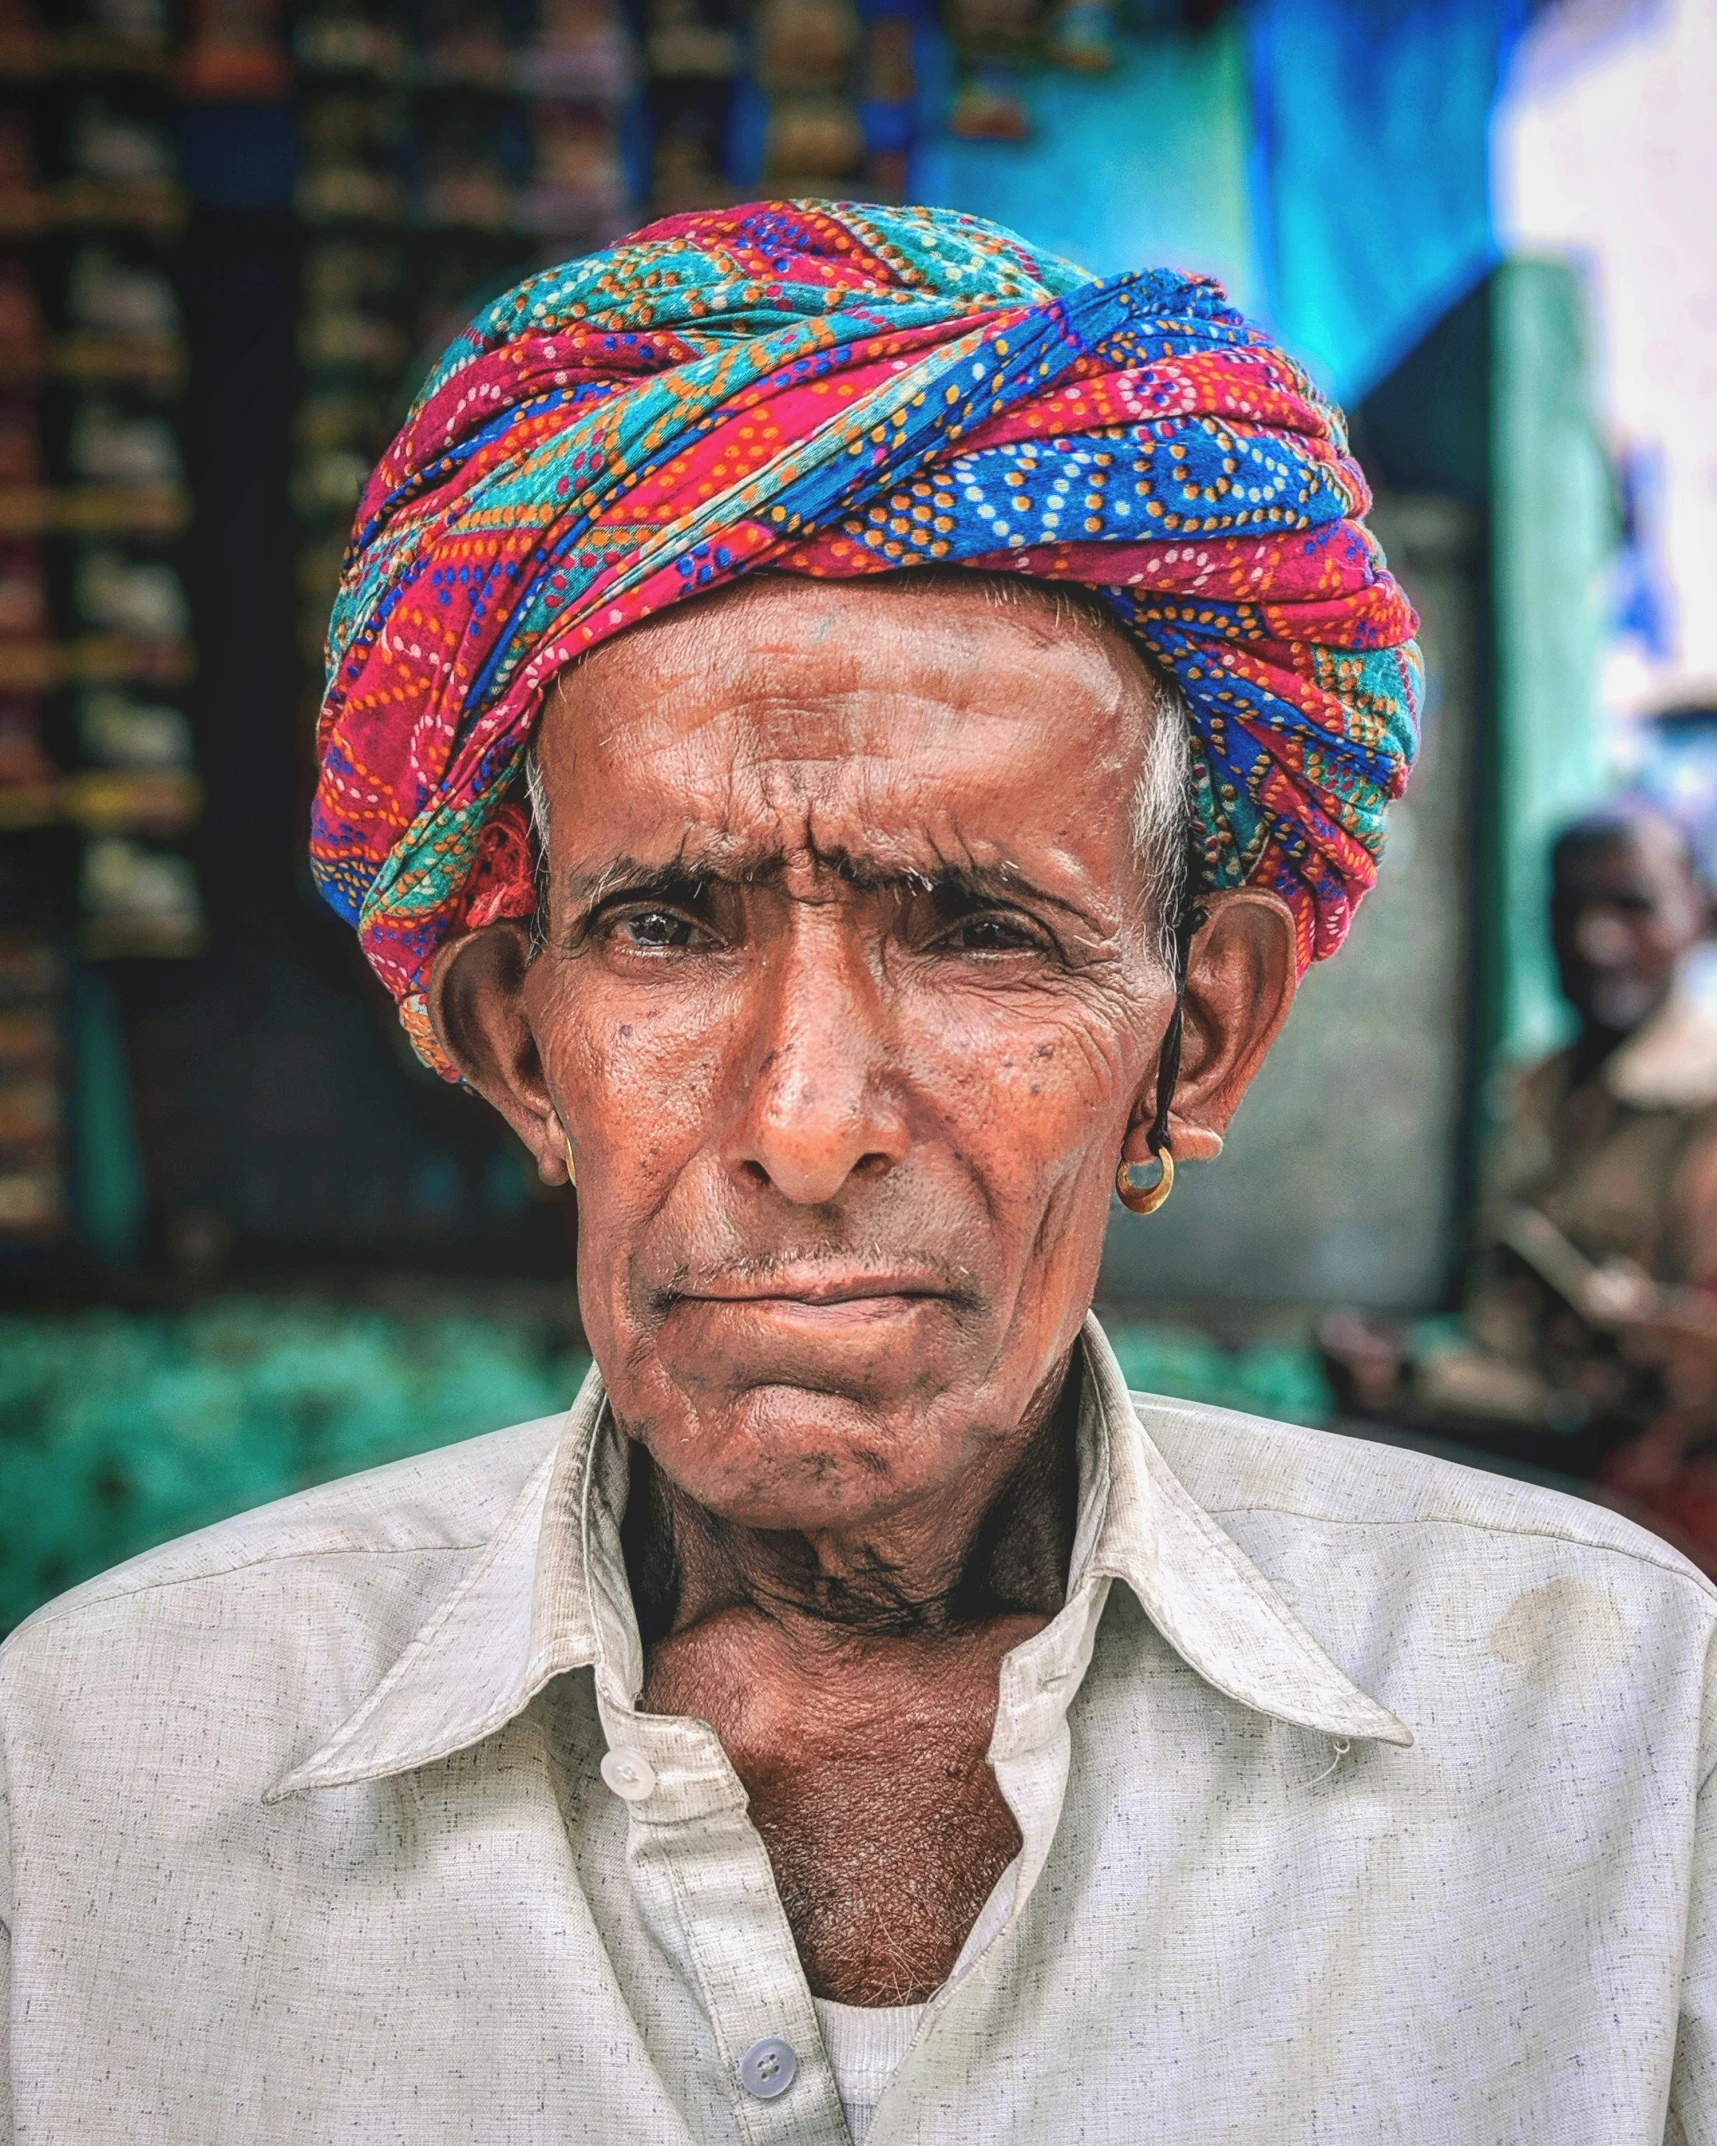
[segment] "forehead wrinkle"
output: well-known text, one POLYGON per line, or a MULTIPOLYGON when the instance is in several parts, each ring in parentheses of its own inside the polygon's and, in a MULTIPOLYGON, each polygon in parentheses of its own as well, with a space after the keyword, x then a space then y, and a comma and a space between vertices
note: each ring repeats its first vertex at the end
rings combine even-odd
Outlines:
POLYGON ((1005 847, 1001 837, 969 828, 944 809, 925 814, 922 793, 910 785, 906 802, 916 809, 908 824, 886 824, 896 765, 880 755, 819 761, 847 778, 838 787, 847 795, 805 795, 796 781, 769 781, 770 773, 787 774, 774 755, 746 766, 730 761, 716 772, 717 796, 704 794, 701 817, 687 820, 683 803, 660 824, 674 833, 671 843, 631 840, 626 851, 604 863, 557 875, 572 900, 596 902, 617 889, 676 870, 693 879, 753 885, 780 876, 792 865, 833 873, 853 888, 929 887, 962 879, 975 890, 999 895, 1011 887, 1036 895, 1112 934, 1127 908, 1124 891, 1108 888, 1064 841, 1048 839, 1040 856, 1022 858, 1005 847))
MULTIPOLYGON (((734 617, 651 621, 657 664, 646 675, 640 704, 625 689, 626 636, 599 649, 561 674, 551 698, 556 745, 564 738, 576 761, 588 755, 598 763, 639 753, 636 730, 667 727, 676 746, 724 727, 729 770, 775 762, 791 789, 802 790, 824 768, 846 771, 861 759, 910 775, 887 748, 909 710, 922 715, 920 772, 952 773, 990 760, 997 747, 983 742, 993 723, 1015 727, 1025 710, 971 693, 970 646, 946 649, 918 642, 908 665, 898 649, 870 650, 858 634, 832 677, 826 647, 737 645, 734 617), (830 730, 861 738, 880 725, 882 750, 829 750, 823 742, 830 730), (810 673, 795 691, 792 672, 810 673)), ((1075 636, 1085 720, 1073 724, 1094 769, 1121 777, 1142 757, 1157 709, 1113 648, 1075 636)), ((1023 617, 991 612, 984 621, 1012 639, 1023 617)), ((1016 671, 997 648, 1000 672, 1016 671)), ((994 664, 984 674, 993 689, 998 673, 994 664)))
MULTIPOLYGON (((955 763, 971 756, 962 743, 990 723, 1018 724, 1020 710, 966 697, 969 674, 959 663, 922 660, 907 666, 892 650, 880 662, 860 648, 846 650, 842 676, 830 679, 825 650, 747 648, 737 664, 719 660, 727 651, 719 645, 711 652, 688 650, 672 669, 654 678, 647 706, 628 705, 625 692, 604 685, 602 672, 590 669, 603 650, 563 673, 550 700, 556 710, 589 725, 586 749, 599 756, 628 749, 624 737, 637 723, 668 724, 681 739, 726 723, 736 729, 735 757, 771 757, 811 765, 854 755, 795 749, 802 727, 863 732, 885 705, 887 718, 896 723, 907 710, 921 710, 939 736, 933 751, 955 763), (781 675, 801 666, 814 675, 804 690, 796 690, 781 675)), ((1117 763, 1141 751, 1155 710, 1107 649, 1091 651, 1106 659, 1100 677, 1083 679, 1095 736, 1089 742, 1117 763)), ((999 656, 988 677, 1013 670, 999 656)), ((943 652, 918 650, 921 659, 943 652)))
MULTIPOLYGON (((1030 882, 1064 881, 1076 907, 1094 917, 1121 916, 1126 896, 1073 837, 1086 820, 1043 826, 1032 857, 1012 855, 1020 831, 1006 795, 967 796, 972 780, 988 793, 1000 745, 991 723, 1011 726, 1029 711, 979 695, 944 693, 941 661, 914 675, 887 649, 873 668, 857 634, 835 671, 817 674, 813 649, 771 645, 777 636, 736 634, 737 617, 660 622, 656 651, 672 659, 646 667, 639 701, 629 706, 621 640, 561 676, 555 696, 563 776, 603 785, 603 767, 625 760, 646 782, 625 832, 627 849, 657 858, 650 819, 674 831, 673 861, 700 875, 756 881, 794 849, 810 864, 832 859, 849 882, 942 877, 950 858, 1030 882), (918 748, 904 756, 888 749, 914 712, 920 713, 918 748), (654 748, 640 743, 639 726, 668 732, 654 748), (1010 815, 991 835, 982 826, 1000 811, 1010 815)), ((1156 714, 1106 643, 1082 648, 1079 741, 1090 779, 1126 794, 1156 714)), ((957 648, 938 648, 953 685, 971 687, 957 648)), ((1019 618, 991 613, 984 622, 1020 647, 1019 618)))

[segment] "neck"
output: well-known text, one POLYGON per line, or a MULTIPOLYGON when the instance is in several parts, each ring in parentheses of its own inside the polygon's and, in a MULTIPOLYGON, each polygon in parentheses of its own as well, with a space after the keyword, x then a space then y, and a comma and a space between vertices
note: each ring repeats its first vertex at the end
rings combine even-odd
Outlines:
POLYGON ((1583 1022, 1575 1038, 1571 1054, 1571 1070, 1575 1084, 1580 1085, 1592 1078, 1632 1031, 1620 1031, 1588 1020, 1583 1022))
POLYGON ((887 1520, 817 1533, 752 1529, 707 1510, 666 1477, 639 1442, 632 1446, 632 1477, 622 1538, 641 1634, 647 1647, 729 1611, 747 1611, 765 1618, 794 1642, 816 1647, 870 1639, 936 1637, 1006 1616, 1052 1617, 1064 1601, 1077 1507, 1076 1431, 1081 1384, 1077 1350, 1011 1436, 993 1440, 986 1465, 887 1520))

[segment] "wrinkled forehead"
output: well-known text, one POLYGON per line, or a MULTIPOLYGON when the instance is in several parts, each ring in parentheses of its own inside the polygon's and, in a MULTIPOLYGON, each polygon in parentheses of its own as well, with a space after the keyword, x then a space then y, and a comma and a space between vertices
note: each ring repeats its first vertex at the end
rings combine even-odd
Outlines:
POLYGON ((981 575, 926 583, 901 575, 868 583, 764 579, 672 611, 617 638, 562 675, 545 710, 538 746, 556 862, 608 846, 637 856, 662 845, 677 854, 702 841, 885 856, 891 865, 980 853, 987 862, 1062 855, 1097 876, 1129 871, 1133 801, 1159 700, 1155 681, 1121 629, 1033 594, 1000 602, 981 575))

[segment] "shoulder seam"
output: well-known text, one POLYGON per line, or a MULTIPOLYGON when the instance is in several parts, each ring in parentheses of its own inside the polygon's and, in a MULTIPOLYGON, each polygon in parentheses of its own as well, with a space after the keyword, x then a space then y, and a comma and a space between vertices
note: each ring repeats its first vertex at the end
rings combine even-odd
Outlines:
POLYGON ((1447 1513, 1431 1513, 1402 1516, 1337 1515, 1277 1503, 1229 1504, 1207 1508, 1214 1517, 1252 1512, 1270 1512, 1336 1526, 1378 1528, 1432 1525, 1465 1528, 1489 1534, 1562 1542, 1581 1549, 1638 1562, 1673 1579, 1688 1581, 1717 1607, 1717 1585, 1693 1568, 1669 1563, 1644 1551, 1619 1544, 1588 1541, 1572 1532, 1543 1527, 1504 1525, 1447 1513))
POLYGON ((358 1548, 330 1545, 294 1550, 281 1550, 227 1564, 205 1571, 170 1576, 119 1587, 59 1610, 52 1602, 20 1624, 4 1644, 9 1645, 24 1633, 65 1621, 108 1602, 125 1600, 174 1587, 194 1585, 271 1565, 327 1557, 395 1557, 455 1551, 479 1551, 486 1547, 489 1536, 470 1542, 452 1542, 358 1548))

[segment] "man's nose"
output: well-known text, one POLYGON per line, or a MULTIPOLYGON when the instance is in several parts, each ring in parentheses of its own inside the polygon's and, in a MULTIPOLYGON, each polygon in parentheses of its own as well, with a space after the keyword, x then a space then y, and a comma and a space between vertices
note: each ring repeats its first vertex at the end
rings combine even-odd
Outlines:
POLYGON ((826 913, 789 933, 789 944, 772 963, 759 990, 750 1087, 732 1158, 745 1174, 769 1185, 793 1204, 818 1205, 835 1199, 855 1176, 881 1175, 903 1159, 909 1145, 906 1122, 888 1071, 890 1051, 883 997, 860 948, 851 944, 844 922, 826 913))

